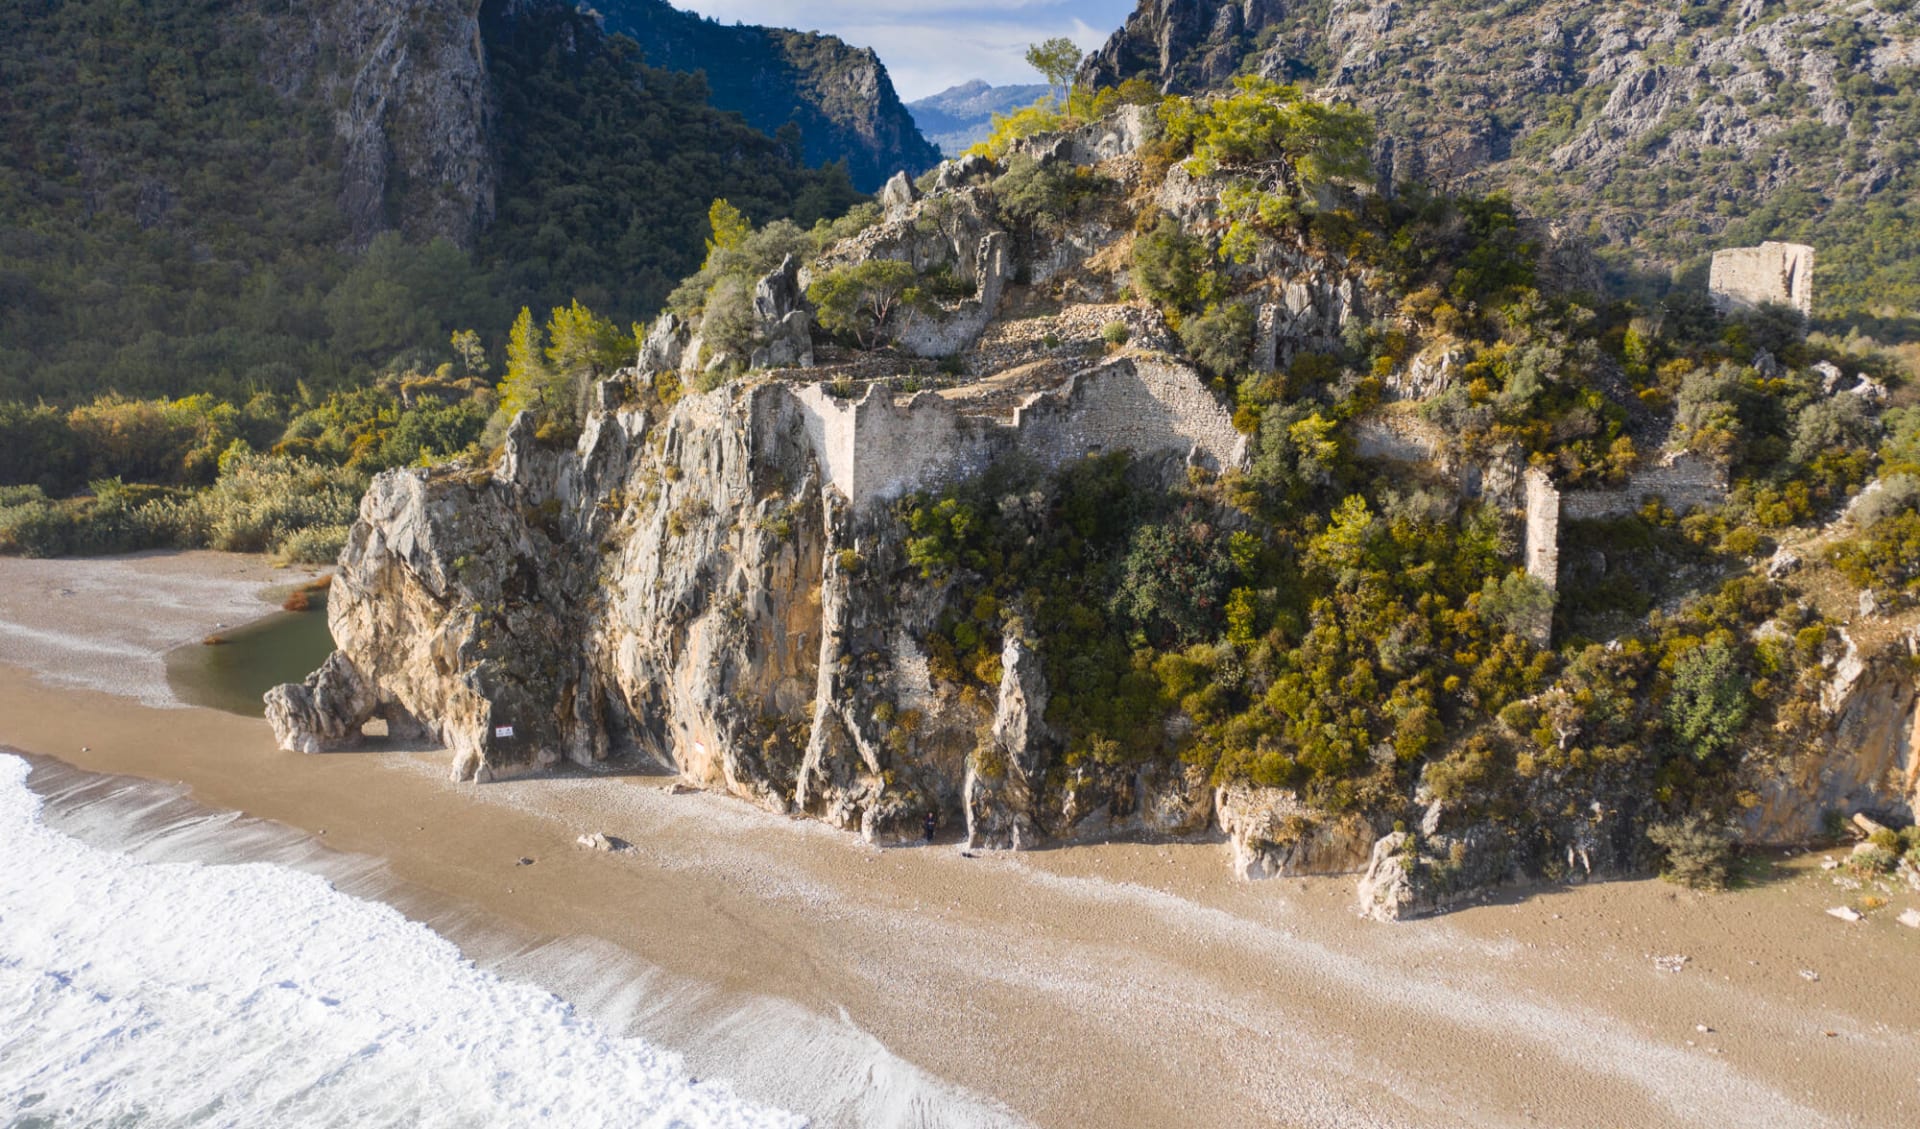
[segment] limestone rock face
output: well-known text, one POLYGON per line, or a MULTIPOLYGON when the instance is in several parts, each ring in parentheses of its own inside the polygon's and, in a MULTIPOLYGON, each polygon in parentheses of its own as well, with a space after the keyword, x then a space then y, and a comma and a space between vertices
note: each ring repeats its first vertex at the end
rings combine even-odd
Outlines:
POLYGON ((754 313, 759 324, 758 338, 763 342, 752 351, 750 366, 759 369, 782 368, 811 368, 815 360, 811 334, 812 314, 806 309, 799 279, 799 262, 790 254, 781 266, 757 282, 753 298, 754 313))
POLYGON ((284 95, 306 88, 317 89, 334 109, 334 127, 343 152, 341 203, 356 245, 394 227, 418 241, 441 235, 465 246, 493 219, 498 176, 491 149, 493 109, 477 4, 448 0, 330 3, 298 0, 287 4, 262 6, 271 48, 265 64, 269 82, 284 95))
POLYGON ((890 212, 908 207, 920 197, 912 179, 905 171, 900 171, 888 180, 879 193, 877 199, 881 207, 890 212))
POLYGON ((1749 758, 1742 788, 1758 800, 1743 816, 1742 839, 1755 844, 1799 844, 1821 837, 1826 813, 1852 814, 1863 811, 1895 824, 1911 821, 1920 810, 1920 680, 1914 673, 1914 658, 1920 655, 1920 633, 1912 632, 1866 657, 1850 638, 1823 692, 1822 707, 1828 720, 1821 738, 1768 759, 1749 758))
POLYGON ((363 742, 362 727, 375 716, 379 703, 373 691, 346 655, 336 650, 319 670, 308 676, 304 683, 278 686, 266 694, 267 719, 282 750, 312 754, 357 748, 363 742))
POLYGON ((1374 843, 1374 829, 1356 815, 1335 815, 1309 807, 1291 790, 1236 784, 1217 789, 1215 801, 1216 820, 1229 839, 1234 875, 1245 880, 1356 873, 1366 868, 1374 843))
POLYGON ((1004 646, 998 701, 991 727, 991 744, 969 759, 964 787, 968 822, 968 842, 971 847, 1015 849, 1036 844, 1045 838, 1036 823, 1036 800, 1041 790, 1041 778, 1050 763, 1058 739, 1044 720, 1049 693, 1040 660, 1024 640, 1010 636, 1004 646))
MULTIPOLYGON (((970 185, 924 198, 902 176, 881 197, 888 210, 885 220, 832 249, 809 269, 814 273, 873 260, 905 261, 921 273, 942 272, 973 288, 970 296, 937 301, 897 331, 896 345, 921 357, 946 357, 963 351, 976 343, 999 309, 1003 293, 1016 272, 1012 237, 999 223, 989 192, 970 185)), ((804 271, 800 280, 803 290, 813 277, 804 271)))
POLYGON ((1357 889, 1360 913, 1377 921, 1389 922, 1431 915, 1478 896, 1516 878, 1504 834, 1492 828, 1476 828, 1462 835, 1431 836, 1401 831, 1387 835, 1374 844, 1357 889))

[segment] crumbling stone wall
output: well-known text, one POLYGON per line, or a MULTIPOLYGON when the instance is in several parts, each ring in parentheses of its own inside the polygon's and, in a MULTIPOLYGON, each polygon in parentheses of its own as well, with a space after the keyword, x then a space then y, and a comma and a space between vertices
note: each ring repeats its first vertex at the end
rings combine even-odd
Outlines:
POLYGON ((1717 508, 1725 503, 1729 488, 1726 467, 1706 457, 1687 452, 1666 456, 1660 463, 1634 474, 1625 489, 1584 491, 1568 494, 1562 501, 1561 512, 1564 520, 1598 520, 1621 517, 1637 512, 1650 500, 1657 497, 1676 514, 1684 514, 1692 510, 1717 508))
POLYGON ((1017 410, 1011 423, 965 414, 964 404, 927 391, 903 401, 876 385, 857 402, 836 398, 821 385, 808 385, 793 392, 805 416, 805 427, 825 476, 856 508, 978 475, 994 462, 1018 452, 1045 470, 1054 470, 1090 454, 1123 449, 1145 454, 1174 450, 1189 456, 1195 464, 1219 472, 1243 463, 1247 440, 1233 426, 1231 414, 1192 368, 1154 357, 1129 357, 1112 361, 1071 378, 1060 387, 1033 396, 1017 410))
POLYGON ((1537 468, 1530 468, 1525 474, 1525 563, 1528 574, 1543 583, 1550 589, 1556 589, 1559 569, 1558 536, 1564 498, 1546 473, 1537 468))
POLYGON ((1716 305, 1725 313, 1770 304, 1785 305, 1811 317, 1813 305, 1814 248, 1805 245, 1773 242, 1767 242, 1756 248, 1738 248, 1719 251, 1714 256, 1710 272, 1709 291, 1716 305))
MULTIPOLYGON (((1549 592, 1557 592, 1559 569, 1558 537, 1563 500, 1560 492, 1543 470, 1536 467, 1527 470, 1524 476, 1525 504, 1525 527, 1524 558, 1528 575, 1545 585, 1549 592)), ((1544 647, 1551 645, 1553 610, 1549 602, 1526 628, 1526 634, 1538 645, 1544 647)))
POLYGON ((1191 368, 1168 361, 1142 357, 1117 360, 1079 375, 1060 388, 1036 396, 1017 412, 1012 426, 1018 451, 1050 471, 1089 455, 1124 448, 1141 454, 1175 449, 1190 456, 1192 463, 1219 473, 1244 461, 1247 441, 1233 426, 1231 414, 1191 368))

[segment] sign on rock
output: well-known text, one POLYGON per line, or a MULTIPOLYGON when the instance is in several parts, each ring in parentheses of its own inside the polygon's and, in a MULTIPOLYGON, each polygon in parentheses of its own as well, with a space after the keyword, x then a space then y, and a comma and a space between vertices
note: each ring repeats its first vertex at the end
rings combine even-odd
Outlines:
POLYGON ((504 739, 511 738, 515 735, 515 729, 511 726, 504 726, 495 728, 495 734, 496 738, 504 739))

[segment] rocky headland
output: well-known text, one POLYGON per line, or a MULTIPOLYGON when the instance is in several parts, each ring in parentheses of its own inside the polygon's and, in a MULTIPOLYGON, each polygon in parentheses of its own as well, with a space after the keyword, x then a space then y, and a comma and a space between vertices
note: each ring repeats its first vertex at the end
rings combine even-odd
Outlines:
MULTIPOLYGON (((1676 814, 1660 792, 1679 778, 1621 748, 1637 677, 1666 687, 1628 632, 1553 661, 1553 590, 1595 563, 1562 547, 1562 519, 1593 524, 1665 506, 1709 515, 1727 501, 1727 462, 1663 443, 1672 421, 1638 407, 1620 412, 1650 451, 1601 475, 1557 469, 1513 440, 1472 445, 1432 422, 1435 402, 1460 393, 1471 350, 1410 306, 1403 283, 1366 253, 1340 251, 1308 224, 1241 225, 1228 204, 1250 179, 1320 215, 1372 208, 1364 183, 1312 183, 1288 160, 1214 168, 1167 158, 1160 115, 1128 106, 1106 119, 888 184, 876 222, 803 263, 792 257, 758 280, 746 339, 670 314, 653 327, 635 367, 599 384, 577 438, 520 416, 491 460, 382 474, 364 501, 328 605, 339 653, 310 680, 269 695, 269 716, 284 748, 315 752, 351 747, 372 719, 445 745, 455 779, 486 782, 558 767, 637 759, 774 811, 809 815, 882 844, 917 839, 926 813, 979 848, 1019 848, 1128 835, 1225 836, 1239 875, 1359 874, 1363 909, 1385 919, 1433 911, 1506 883, 1644 872, 1649 824, 1676 814), (1052 706, 1075 663, 1020 600, 980 604, 988 559, 936 560, 945 532, 914 524, 942 493, 993 482, 992 517, 1040 543, 1060 529, 1073 475, 1120 457, 1127 491, 1162 496, 1247 482, 1269 433, 1209 367, 1192 326, 1227 304, 1246 312, 1245 363, 1255 375, 1307 371, 1372 334, 1395 335, 1361 408, 1342 418, 1343 449, 1389 481, 1418 480, 1440 508, 1482 515, 1512 574, 1531 575, 1550 603, 1513 619, 1509 646, 1538 688, 1447 728, 1434 722, 1396 765, 1394 730, 1360 758, 1393 791, 1354 793, 1263 782, 1274 775, 1192 755, 1213 715, 1197 698, 1175 699, 1145 721, 1150 755, 1117 756, 1052 706), (904 263, 942 285, 873 352, 822 331, 809 295, 818 279, 868 263, 904 263), (1157 225, 1208 245, 1247 239, 1215 269, 1223 292, 1204 314, 1147 301, 1152 263, 1136 251, 1157 225), (1092 186, 1093 198, 1048 223, 1027 222, 1007 201, 1037 168, 1092 186), (956 662, 955 638, 979 645, 956 662)), ((1864 810, 1911 818, 1920 766, 1914 707, 1920 618, 1896 605, 1830 621, 1832 570, 1811 556, 1802 576, 1753 565, 1754 638, 1800 632, 1776 697, 1807 706, 1749 726, 1711 787, 1746 843, 1798 842, 1818 835, 1826 812, 1864 810)), ((1579 248, 1532 227, 1525 248, 1543 281, 1582 277, 1579 248)), ((1725 567, 1688 573, 1694 595, 1730 581, 1725 567)))

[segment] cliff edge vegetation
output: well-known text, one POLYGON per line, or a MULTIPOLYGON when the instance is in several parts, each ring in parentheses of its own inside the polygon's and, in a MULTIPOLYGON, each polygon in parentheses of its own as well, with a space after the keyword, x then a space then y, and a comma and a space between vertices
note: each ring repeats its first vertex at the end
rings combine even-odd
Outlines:
MULTIPOLYGON (((1358 873, 1366 911, 1386 918, 1431 911, 1505 883, 1666 870, 1707 883, 1731 876, 1741 844, 1805 841, 1856 810, 1911 822, 1920 583, 1903 554, 1914 521, 1912 392, 1896 361, 1864 339, 1809 336, 1793 310, 1720 314, 1702 291, 1675 293, 1657 310, 1604 299, 1586 250, 1498 197, 1376 191, 1372 119, 1275 81, 1244 76, 1224 93, 1055 107, 1044 129, 1006 128, 982 152, 885 186, 877 206, 822 228, 720 223, 706 263, 644 334, 635 364, 578 396, 530 394, 490 456, 377 476, 348 539, 328 612, 342 651, 304 684, 274 691, 268 713, 288 749, 348 748, 372 718, 448 746, 455 778, 485 781, 571 762, 650 761, 693 782, 888 841, 917 837, 927 812, 980 847, 1019 847, 1125 833, 1225 836, 1239 874, 1358 873)), ((578 386, 524 366, 527 392, 578 386)))
POLYGON ((1139 77, 1180 93, 1222 88, 1241 73, 1295 82, 1368 110, 1380 123, 1379 173, 1385 183, 1422 183, 1477 192, 1506 191, 1531 215, 1561 223, 1588 240, 1622 276, 1682 269, 1687 286, 1711 249, 1782 239, 1819 246, 1820 317, 1885 316, 1909 334, 1920 286, 1920 217, 1914 210, 1914 157, 1920 141, 1920 12, 1904 0, 1789 2, 1782 0, 1693 0, 1680 4, 1539 0, 1491 6, 1448 0, 1143 0, 1138 9, 1082 69, 1082 81, 1097 88, 1139 77))

